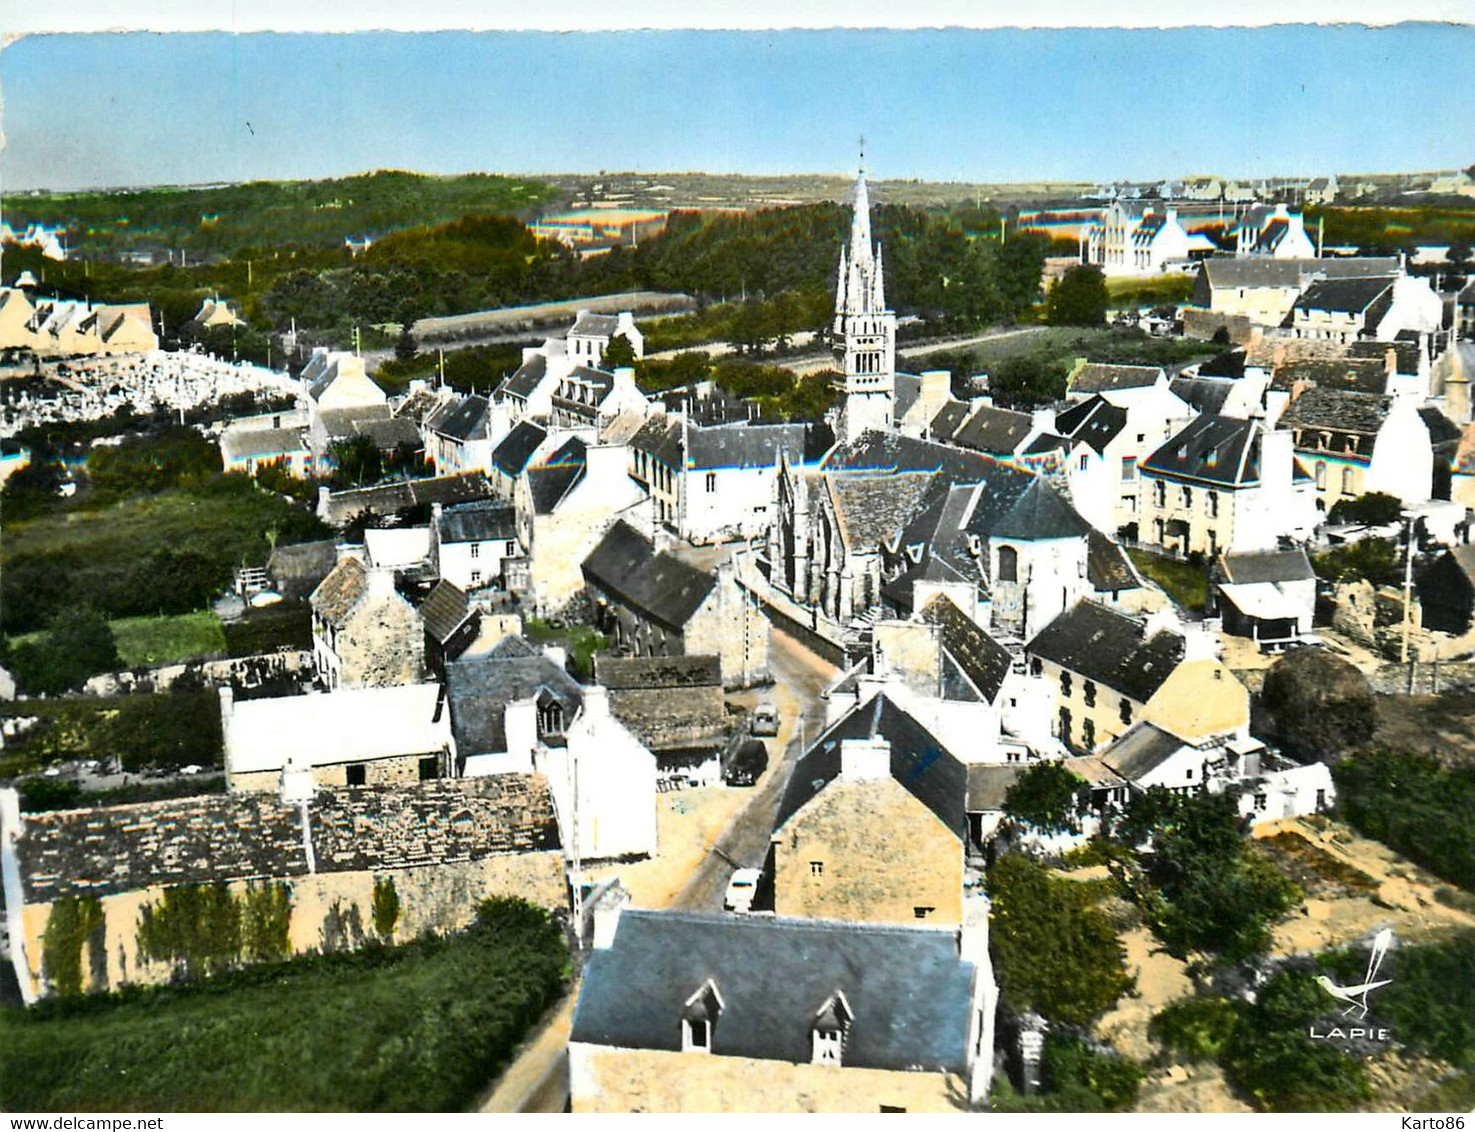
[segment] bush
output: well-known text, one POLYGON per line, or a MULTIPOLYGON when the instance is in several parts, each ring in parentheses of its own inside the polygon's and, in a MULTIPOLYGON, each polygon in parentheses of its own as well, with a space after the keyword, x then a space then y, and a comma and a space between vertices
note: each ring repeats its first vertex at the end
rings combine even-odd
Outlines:
POLYGON ((1233 1002, 1223 998, 1191 998, 1172 1003, 1154 1016, 1150 1024, 1149 1033, 1177 1057, 1189 1061, 1215 1060, 1239 1023, 1239 1010, 1233 1002))
POLYGON ((992 903, 990 941, 1003 1003, 1016 1013, 1032 1010, 1055 1022, 1083 1026, 1112 1007, 1121 995, 1132 990, 1135 982, 1126 972, 1125 953, 1107 916, 1099 909, 1100 886, 1052 877, 1046 867, 1022 855, 1007 855, 997 860, 988 877, 992 903))
POLYGON ((1058 762, 1044 762, 1029 766, 1009 788, 1004 801, 1004 813, 1008 818, 1046 833, 1063 833, 1075 827, 1086 785, 1085 781, 1058 762))
POLYGON ((1078 1098, 1084 1093, 1097 1100, 1098 1104, 1090 1106, 1093 1111, 1123 1111, 1130 1107, 1137 1097, 1143 1075, 1141 1068, 1129 1059, 1096 1051, 1079 1038, 1051 1032, 1046 1036, 1042 1057, 1042 1084, 1048 1093, 1068 1092, 1078 1098))
POLYGON ((88 608, 62 610, 51 622, 46 633, 38 640, 22 642, 11 649, 10 662, 20 688, 28 694, 54 695, 78 689, 93 675, 118 669, 121 665, 113 633, 105 619, 88 608))
POLYGON ((1338 792, 1337 812, 1363 835, 1378 840, 1449 882, 1475 892, 1475 768, 1447 770, 1427 756, 1378 752, 1349 758, 1332 768, 1338 792))
POLYGON ((1333 505, 1327 519, 1332 523, 1358 523, 1376 526, 1381 526, 1397 522, 1402 515, 1403 503, 1399 498, 1382 492, 1370 492, 1354 498, 1340 499, 1333 505))
POLYGON ((1323 649, 1297 649, 1282 658, 1267 672, 1262 690, 1262 700, 1284 741, 1306 756, 1324 759, 1335 758, 1369 739, 1377 725, 1375 695, 1366 677, 1348 662, 1323 649))

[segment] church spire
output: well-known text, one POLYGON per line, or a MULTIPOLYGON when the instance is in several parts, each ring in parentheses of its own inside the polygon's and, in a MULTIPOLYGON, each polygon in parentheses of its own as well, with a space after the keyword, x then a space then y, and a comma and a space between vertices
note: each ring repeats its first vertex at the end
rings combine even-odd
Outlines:
POLYGON ((879 247, 873 243, 870 222, 870 202, 864 162, 864 138, 856 183, 849 245, 841 250, 837 282, 834 339, 837 360, 841 363, 845 401, 838 433, 849 443, 869 430, 894 431, 895 347, 895 314, 886 308, 883 267, 879 247))

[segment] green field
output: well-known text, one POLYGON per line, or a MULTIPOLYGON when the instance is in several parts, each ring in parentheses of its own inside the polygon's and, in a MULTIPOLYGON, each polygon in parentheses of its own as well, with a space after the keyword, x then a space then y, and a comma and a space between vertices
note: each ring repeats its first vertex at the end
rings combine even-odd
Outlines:
POLYGON ((197 658, 226 653, 226 639, 218 617, 211 611, 197 612, 165 617, 140 617, 115 620, 111 624, 120 659, 125 667, 149 667, 181 663, 197 658))
POLYGON ((190 987, 165 987, 103 998, 48 1002, 29 1011, 0 1011, 0 1105, 11 1111, 379 1111, 464 1111, 509 1060, 518 1042, 565 987, 569 961, 561 928, 546 912, 506 899, 485 904, 478 924, 459 935, 245 970, 190 987))
POLYGON ((1146 578, 1162 587, 1177 604, 1192 612, 1202 612, 1206 605, 1207 595, 1207 577, 1202 567, 1135 548, 1128 548, 1128 554, 1139 572, 1146 578))

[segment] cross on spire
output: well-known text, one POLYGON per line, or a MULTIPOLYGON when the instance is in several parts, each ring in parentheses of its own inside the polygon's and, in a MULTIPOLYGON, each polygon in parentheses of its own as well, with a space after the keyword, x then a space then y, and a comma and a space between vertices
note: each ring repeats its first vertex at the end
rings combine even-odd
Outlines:
POLYGON ((865 138, 863 134, 859 138, 859 174, 864 177, 865 169, 865 138))

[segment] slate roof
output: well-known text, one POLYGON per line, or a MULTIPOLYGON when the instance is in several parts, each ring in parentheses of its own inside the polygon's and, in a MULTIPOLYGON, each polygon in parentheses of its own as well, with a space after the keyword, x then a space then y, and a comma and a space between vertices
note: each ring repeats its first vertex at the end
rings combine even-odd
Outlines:
POLYGON ((234 430, 222 435, 220 442, 224 459, 228 463, 250 458, 288 456, 309 451, 302 429, 295 428, 234 430))
POLYGON ((1055 430, 1073 440, 1087 442, 1097 453, 1102 453, 1107 445, 1122 431, 1127 421, 1127 413, 1125 409, 1112 405, 1098 394, 1073 405, 1056 415, 1055 430))
POLYGON ((934 929, 793 919, 626 909, 621 915, 611 948, 593 950, 585 968, 571 1036, 575 1042, 624 1048, 680 1051, 685 1004, 711 979, 724 1003, 711 1033, 712 1055, 806 1064, 813 1060, 811 1029, 820 1010, 840 990, 854 1013, 843 1050, 846 1067, 966 1073, 975 968, 958 957, 954 933, 934 929))
POLYGON ((1009 790, 1028 768, 1022 764, 970 764, 967 768, 966 808, 969 813, 1001 812, 1009 790))
POLYGON ((514 426, 495 448, 492 455, 492 464, 511 479, 520 475, 537 449, 547 437, 547 431, 531 421, 523 421, 514 426))
POLYGON ((658 688, 667 689, 722 685, 720 658, 716 656, 695 655, 675 657, 626 657, 600 656, 595 658, 595 675, 598 683, 611 690, 658 688))
POLYGON ((1143 471, 1231 486, 1249 485, 1259 481, 1259 426, 1257 422, 1219 416, 1201 415, 1170 439, 1140 465, 1143 471))
POLYGON ((1233 389, 1230 381, 1219 379, 1194 379, 1177 377, 1170 380, 1170 388, 1173 393, 1201 414, 1218 415, 1233 389))
POLYGON ((707 599, 716 585, 715 576, 687 564, 669 552, 654 553, 652 543, 622 519, 613 524, 602 540, 584 561, 582 569, 587 582, 643 616, 677 632, 682 632, 691 618, 707 599))
POLYGON ((679 419, 663 415, 650 416, 630 440, 630 448, 643 452, 658 462, 672 468, 681 468, 683 464, 682 427, 679 419))
POLYGON ((1316 274, 1332 279, 1362 276, 1391 276, 1399 270, 1397 258, 1357 257, 1328 257, 1317 259, 1277 259, 1266 257, 1215 256, 1204 261, 1203 270, 1213 288, 1299 288, 1303 278, 1316 274))
MULTIPOLYGON (((24 832, 16 847, 27 901, 40 904, 69 893, 103 896, 159 886, 309 875, 299 805, 282 803, 274 792, 250 792, 185 798, 133 805, 23 815, 24 832)), ((381 870, 473 860, 501 854, 558 849, 558 833, 547 783, 541 775, 506 774, 479 778, 351 788, 320 788, 308 806, 308 823, 317 872, 381 870)))
POLYGON ((448 580, 441 579, 432 589, 420 606, 419 610, 427 632, 441 645, 445 645, 466 622, 472 613, 467 595, 448 580))
POLYGON ((893 419, 900 422, 921 396, 922 380, 919 375, 896 373, 894 377, 894 400, 893 419))
POLYGON ((884 738, 890 745, 891 775, 962 840, 966 835, 966 768, 929 730, 898 706, 883 692, 846 714, 819 737, 797 763, 775 817, 776 830, 840 774, 842 740, 884 738))
POLYGON ((541 353, 535 353, 523 363, 501 383, 495 392, 495 396, 499 399, 509 396, 525 400, 534 392, 547 374, 547 356, 541 353))
POLYGON ((1320 311, 1338 313, 1362 313, 1367 311, 1393 287, 1393 277, 1381 277, 1320 280, 1310 286, 1294 304, 1293 311, 1320 311))
POLYGON ((968 403, 957 401, 948 401, 934 416, 928 426, 929 436, 936 440, 950 442, 967 419, 972 408, 968 403))
POLYGON ((483 500, 444 508, 438 526, 440 542, 445 543, 477 542, 492 540, 511 540, 517 537, 515 514, 512 506, 500 500, 483 500))
POLYGON ((1143 584, 1132 567, 1131 562, 1124 549, 1102 533, 1093 529, 1088 534, 1087 578, 1096 592, 1114 592, 1139 588, 1143 584))
POLYGON ((1429 432, 1432 446, 1438 451, 1442 446, 1457 446, 1462 436, 1462 429, 1435 406, 1426 406, 1419 409, 1418 413, 1429 432))
POLYGON ((451 728, 459 758, 507 751, 504 714, 508 704, 547 692, 563 706, 565 724, 571 721, 583 702, 581 687, 565 669, 541 652, 519 656, 520 649, 502 647, 505 641, 485 657, 458 660, 446 665, 446 688, 451 717, 451 728))
POLYGON ((1093 393, 1153 386, 1163 375, 1163 370, 1156 366, 1124 365, 1089 363, 1079 369, 1070 379, 1069 392, 1073 394, 1093 393))
POLYGON ((431 430, 450 439, 462 442, 488 439, 490 434, 489 401, 485 396, 471 395, 447 406, 442 412, 436 413, 427 424, 431 430))
POLYGON ((1349 351, 1351 357, 1376 360, 1386 365, 1387 353, 1390 349, 1394 351, 1396 362, 1396 371, 1401 374, 1417 374, 1420 368, 1421 352, 1419 345, 1416 341, 1398 341, 1394 342, 1374 341, 1358 341, 1350 344, 1349 351))
POLYGON ((686 436, 688 462, 691 469, 698 471, 723 468, 770 468, 775 466, 782 453, 792 462, 803 461, 806 426, 802 424, 733 424, 713 427, 689 427, 686 436))
POLYGON ((994 537, 1034 540, 1062 539, 1083 536, 1092 528, 1043 477, 1036 477, 1003 515, 993 522, 989 533, 994 537))
POLYGON ((1009 652, 962 612, 951 599, 944 595, 938 595, 921 610, 922 620, 941 628, 943 647, 974 687, 991 703, 995 701, 1010 670, 1011 658, 1009 652))
POLYGON ((285 597, 294 598, 306 597, 331 572, 337 561, 336 540, 328 539, 274 547, 265 569, 276 591, 285 597))
POLYGON ((1185 745, 1182 740, 1146 721, 1139 721, 1099 756, 1106 766, 1129 781, 1136 781, 1163 764, 1185 745))
POLYGON ((423 447, 421 434, 415 423, 408 418, 397 417, 388 419, 371 418, 367 419, 359 418, 352 422, 351 435, 367 437, 381 452, 390 452, 403 445, 419 450, 423 447))
POLYGON ((569 335, 608 337, 615 335, 619 325, 618 316, 599 314, 587 311, 579 311, 574 323, 568 332, 569 335))
POLYGON ((1244 376, 1247 360, 1247 352, 1242 348, 1233 348, 1199 364, 1197 374, 1201 378, 1217 378, 1238 379, 1244 376))
POLYGON ((531 500, 535 514, 548 514, 555 510, 582 479, 586 470, 586 444, 576 437, 571 437, 540 465, 528 469, 526 473, 531 500))
POLYGON ((329 496, 326 517, 327 521, 340 526, 364 510, 379 515, 391 515, 408 508, 439 502, 447 506, 457 503, 489 498, 494 494, 490 483, 481 472, 401 481, 333 493, 329 496))
POLYGON ((975 483, 988 477, 997 470, 1009 466, 988 455, 937 442, 870 430, 853 442, 839 444, 827 454, 819 466, 824 470, 877 471, 940 471, 949 482, 975 483))
POLYGON ((1391 398, 1374 394, 1357 393, 1314 387, 1306 390, 1284 410, 1280 422, 1282 426, 1297 429, 1326 429, 1374 437, 1384 423, 1391 407, 1391 398))
POLYGON ((1142 623, 1094 602, 1082 600, 1048 624, 1026 646, 1027 654, 1044 659, 1142 704, 1149 701, 1184 657, 1183 637, 1163 629, 1145 640, 1142 623))
POLYGON ((953 443, 965 448, 1001 456, 1013 455, 1033 429, 1032 415, 981 404, 968 418, 952 437, 953 443))
POLYGON ((1233 584, 1275 583, 1314 580, 1316 576, 1303 549, 1298 547, 1290 550, 1229 552, 1220 556, 1220 564, 1225 580, 1233 584))

